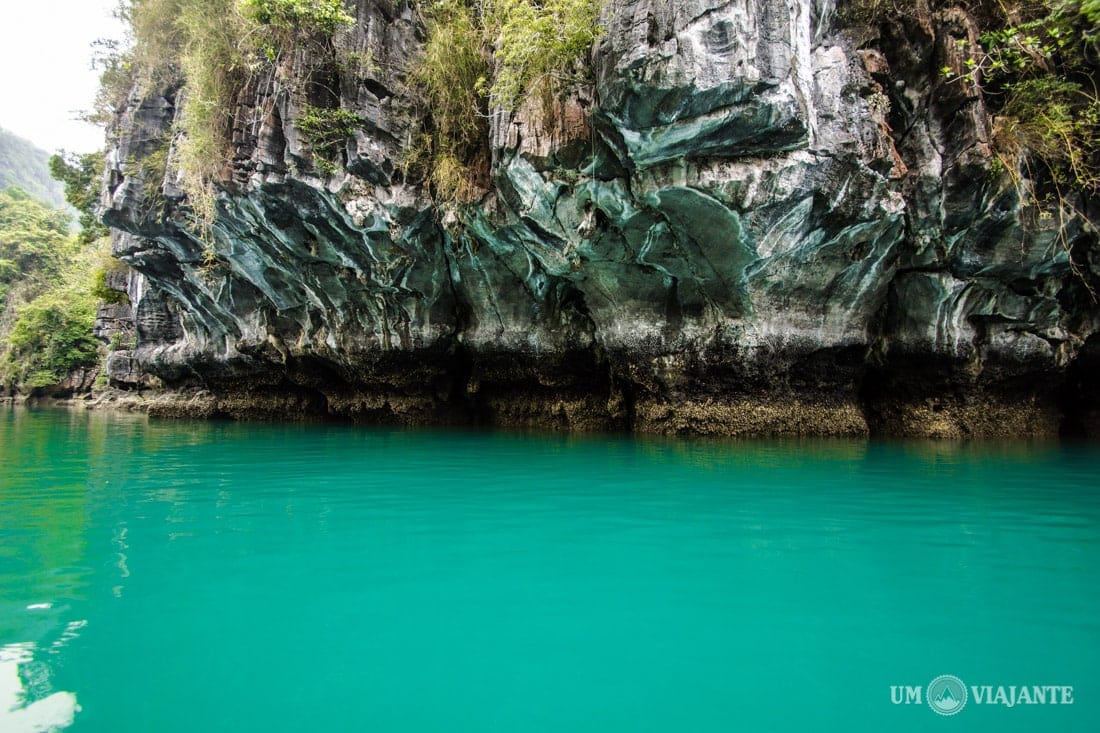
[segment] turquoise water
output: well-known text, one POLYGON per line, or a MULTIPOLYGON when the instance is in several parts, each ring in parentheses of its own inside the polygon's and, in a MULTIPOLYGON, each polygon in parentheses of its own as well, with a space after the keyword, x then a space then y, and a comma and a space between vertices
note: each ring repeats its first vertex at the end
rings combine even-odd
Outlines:
POLYGON ((0 732, 35 730, 51 721, 71 731, 884 731, 1097 731, 1100 724, 1100 451, 1082 446, 979 446, 845 442, 714 442, 150 421, 139 416, 3 409, 0 413, 0 732), (926 704, 893 704, 891 685, 924 686, 943 673, 976 685, 1073 685, 1073 705, 967 705, 954 717, 941 717, 926 704))

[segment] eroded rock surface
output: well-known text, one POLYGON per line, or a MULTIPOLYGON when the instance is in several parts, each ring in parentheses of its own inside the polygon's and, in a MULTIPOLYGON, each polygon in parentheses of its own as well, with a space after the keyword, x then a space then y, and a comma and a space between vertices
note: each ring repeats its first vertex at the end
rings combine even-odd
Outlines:
POLYGON ((550 118, 535 102, 491 117, 492 184, 482 200, 467 208, 439 207, 422 184, 402 176, 403 149, 420 128, 420 112, 405 79, 423 38, 415 14, 403 3, 357 0, 355 27, 337 40, 337 48, 373 58, 369 67, 333 70, 339 105, 364 117, 334 174, 320 172, 295 122, 306 100, 297 84, 311 63, 308 54, 242 91, 234 139, 236 154, 221 189, 211 263, 190 224, 171 160, 179 87, 136 93, 118 125, 105 198, 117 256, 135 269, 128 288, 135 346, 113 353, 107 369, 115 384, 203 390, 201 414, 282 416, 325 414, 369 421, 445 422, 679 433, 984 436, 1057 433, 1063 426, 1095 427, 1098 308, 1089 293, 1097 250, 1093 230, 1036 218, 1011 184, 990 174, 986 115, 979 94, 929 73, 951 61, 959 34, 971 33, 964 11, 923 12, 920 28, 844 29, 831 0, 610 0, 604 11, 605 34, 593 51, 594 82, 561 102, 550 118), (141 163, 167 149, 165 172, 141 163))

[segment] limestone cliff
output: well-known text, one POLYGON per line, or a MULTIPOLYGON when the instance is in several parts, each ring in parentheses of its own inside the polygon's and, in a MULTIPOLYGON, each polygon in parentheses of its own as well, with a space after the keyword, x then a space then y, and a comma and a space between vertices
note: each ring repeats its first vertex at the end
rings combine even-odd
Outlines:
POLYGON ((980 94, 938 74, 970 27, 962 10, 924 11, 916 27, 845 28, 832 0, 609 0, 602 14, 606 32, 591 53, 595 81, 548 111, 533 102, 490 118, 490 186, 470 207, 438 206, 422 184, 403 175, 403 152, 422 124, 406 76, 423 43, 423 25, 406 2, 359 0, 349 5, 358 22, 338 43, 375 61, 366 68, 332 70, 330 102, 363 117, 334 173, 318 171, 296 122, 308 100, 297 85, 311 63, 307 52, 249 84, 237 101, 232 168, 224 173, 214 231, 215 263, 204 263, 203 246, 189 230, 171 160, 179 85, 133 95, 115 130, 103 219, 115 229, 114 253, 135 270, 126 284, 133 305, 104 314, 104 327, 133 327, 135 347, 112 353, 108 367, 116 385, 160 384, 175 390, 202 389, 190 408, 204 414, 291 416, 322 413, 366 421, 457 422, 670 432, 803 434, 1022 435, 1096 426, 1099 309, 1088 291, 1097 278, 1095 232, 1034 215, 1007 177, 991 176, 988 123, 980 94), (142 164, 167 147, 167 171, 142 164))

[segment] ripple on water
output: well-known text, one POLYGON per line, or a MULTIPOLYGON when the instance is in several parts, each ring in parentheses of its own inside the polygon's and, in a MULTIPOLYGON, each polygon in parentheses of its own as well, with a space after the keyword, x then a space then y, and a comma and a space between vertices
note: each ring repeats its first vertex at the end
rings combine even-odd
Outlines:
MULTIPOLYGON (((457 730, 927 730, 935 713, 895 710, 889 703, 890 684, 918 684, 945 672, 995 682, 1100 684, 1095 660, 1100 648, 1100 537, 1099 454, 1085 447, 880 443, 860 441, 693 441, 153 421, 138 417, 7 410, 0 415, 0 633, 8 695, 22 711, 48 699, 85 731, 296 730, 300 729, 457 730)), ((987 717, 993 711, 965 710, 981 729, 1093 731, 1100 714, 1084 697, 1073 709, 987 717)))

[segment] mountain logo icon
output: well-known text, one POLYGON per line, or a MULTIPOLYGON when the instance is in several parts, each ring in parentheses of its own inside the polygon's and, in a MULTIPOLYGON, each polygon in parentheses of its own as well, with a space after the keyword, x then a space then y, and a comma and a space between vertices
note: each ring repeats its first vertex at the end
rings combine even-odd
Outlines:
POLYGON ((966 704, 968 696, 965 684, 959 678, 952 675, 941 675, 930 682, 927 688, 926 697, 929 706, 938 714, 951 717, 961 711, 966 704))

